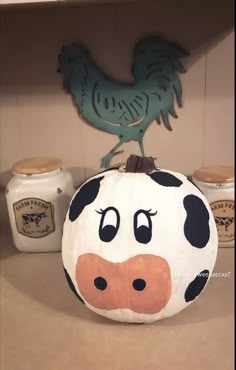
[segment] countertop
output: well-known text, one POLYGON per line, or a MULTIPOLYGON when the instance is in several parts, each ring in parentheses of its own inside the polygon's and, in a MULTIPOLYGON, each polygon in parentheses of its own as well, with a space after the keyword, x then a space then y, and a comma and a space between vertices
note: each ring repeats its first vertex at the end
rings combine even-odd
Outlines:
POLYGON ((88 310, 74 295, 68 287, 64 274, 60 253, 41 253, 29 254, 17 252, 12 242, 4 194, 0 191, 0 254, 1 262, 0 297, 0 309, 0 370, 167 370, 234 370, 234 351, 233 347, 234 333, 233 327, 234 321, 234 248, 219 248, 216 266, 214 272, 223 273, 226 277, 213 277, 199 298, 179 314, 153 324, 126 324, 110 321, 88 310))
POLYGON ((77 300, 67 285, 63 271, 60 253, 25 254, 17 252, 12 243, 10 234, 5 232, 1 236, 0 246, 1 254, 1 370, 157 370, 188 370, 192 369, 211 370, 233 370, 233 260, 234 248, 220 248, 214 272, 224 272, 226 277, 212 277, 207 287, 197 301, 176 316, 151 324, 138 325, 113 322, 99 316, 89 310, 77 300))

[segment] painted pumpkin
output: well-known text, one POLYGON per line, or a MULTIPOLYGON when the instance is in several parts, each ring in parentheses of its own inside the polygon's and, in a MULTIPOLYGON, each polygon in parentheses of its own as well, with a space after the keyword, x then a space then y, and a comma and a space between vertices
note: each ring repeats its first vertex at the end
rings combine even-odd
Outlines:
POLYGON ((183 175, 169 170, 156 169, 152 158, 132 156, 127 161, 126 168, 112 168, 96 175, 84 183, 73 197, 65 220, 62 247, 63 263, 67 280, 74 293, 87 307, 99 314, 111 319, 124 322, 147 323, 176 314, 196 299, 206 286, 215 264, 218 243, 216 226, 209 206, 201 191, 183 175))

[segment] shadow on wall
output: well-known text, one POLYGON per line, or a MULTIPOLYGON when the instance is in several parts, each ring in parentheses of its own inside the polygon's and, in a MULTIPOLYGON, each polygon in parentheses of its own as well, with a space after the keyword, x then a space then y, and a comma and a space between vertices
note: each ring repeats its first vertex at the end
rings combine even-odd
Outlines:
MULTIPOLYGON (((91 177, 99 173, 100 172, 104 171, 104 167, 103 169, 96 170, 91 168, 87 168, 75 166, 71 167, 65 168, 72 176, 75 189, 78 189, 83 183, 85 181, 91 177)), ((6 171, 0 173, 0 191, 4 192, 10 180, 12 179, 13 175, 10 169, 6 171)), ((126 163, 124 162, 118 162, 114 164, 113 163, 112 167, 118 167, 122 166, 126 163)))
MULTIPOLYGON (((64 168, 69 172, 70 172, 72 176, 75 189, 76 189, 85 181, 89 178, 103 170, 104 169, 99 170, 95 170, 90 168, 85 168, 73 166, 74 167, 64 168)), ((11 170, 6 170, 8 171, 1 172, 0 175, 0 191, 4 193, 7 186, 7 185, 14 175, 13 175, 11 170)))
POLYGON ((13 176, 12 172, 10 169, 0 173, 0 191, 5 192, 6 187, 9 182, 13 176))
POLYGON ((97 172, 90 169, 73 166, 66 169, 71 173, 72 176, 75 189, 78 189, 86 179, 95 174, 97 172), (91 174, 91 175, 88 174, 92 173, 91 174))
MULTIPOLYGON (((71 174, 72 175, 75 188, 76 189, 78 189, 83 183, 83 182, 87 180, 91 177, 105 170, 104 168, 99 170, 97 170, 89 168, 73 167, 66 168, 71 174)), ((119 167, 125 165, 125 162, 118 162, 114 164, 110 167, 119 167)))
POLYGON ((62 90, 61 78, 56 74, 58 54, 63 44, 75 41, 84 43, 91 51, 101 68, 105 70, 111 77, 123 81, 128 81, 132 80, 130 68, 133 47, 139 39, 152 34, 160 35, 171 41, 178 43, 192 54, 188 59, 187 64, 188 68, 204 54, 207 49, 212 48, 224 38, 234 28, 234 2, 230 0, 219 2, 211 0, 185 1, 161 0, 157 2, 148 1, 132 4, 95 5, 83 6, 76 8, 72 6, 67 7, 10 9, 3 10, 1 17, 2 44, 4 52, 0 62, 2 70, 9 71, 3 75, 3 84, 6 88, 4 94, 12 94, 14 89, 18 90, 23 94, 51 94, 59 94, 62 90), (17 66, 13 61, 17 53, 17 66), (39 21, 44 18, 44 22, 39 21))

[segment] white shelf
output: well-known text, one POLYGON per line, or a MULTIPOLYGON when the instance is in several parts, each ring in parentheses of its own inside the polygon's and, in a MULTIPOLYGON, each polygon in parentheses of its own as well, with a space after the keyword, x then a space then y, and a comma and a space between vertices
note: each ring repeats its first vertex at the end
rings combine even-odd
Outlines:
POLYGON ((46 3, 55 2, 53 3, 58 2, 62 2, 65 0, 0 0, 0 5, 11 5, 20 4, 37 3, 46 3))
MULTIPOLYGON (((148 2, 154 3, 155 0, 0 0, 0 6, 3 5, 13 6, 16 5, 39 4, 37 5, 44 4, 65 4, 63 5, 70 4, 78 5, 87 4, 95 4, 130 3, 134 3, 134 2, 138 3, 143 2, 145 5, 145 1, 148 2)), ((218 8, 226 12, 229 7, 232 12, 234 1, 232 0, 224 0, 224 2, 215 4, 215 0, 193 0, 189 3, 188 1, 184 0, 178 0, 179 6, 183 8, 187 11, 193 9, 197 6, 198 8, 205 9, 207 4, 210 9, 214 8, 213 14, 218 8)), ((177 5, 171 0, 167 0, 168 5, 177 5)), ((158 0, 156 1, 158 4, 158 0)), ((162 3, 163 1, 159 2, 162 3)))
POLYGON ((0 6, 3 5, 7 5, 12 6, 20 4, 24 5, 29 4, 48 4, 52 3, 57 4, 76 4, 80 5, 85 4, 95 4, 116 3, 133 2, 137 2, 141 0, 0 0, 0 6))

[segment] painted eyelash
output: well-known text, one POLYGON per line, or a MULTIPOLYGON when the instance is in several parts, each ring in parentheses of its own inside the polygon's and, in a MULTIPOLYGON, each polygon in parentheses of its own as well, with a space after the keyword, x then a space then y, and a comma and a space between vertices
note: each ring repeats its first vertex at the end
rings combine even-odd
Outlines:
POLYGON ((157 213, 157 211, 153 212, 150 211, 153 209, 149 209, 149 210, 143 212, 149 215, 150 216, 155 216, 157 213))
MULTIPOLYGON (((157 213, 157 211, 153 212, 150 211, 153 209, 148 209, 150 210, 143 210, 143 213, 148 214, 150 216, 155 216, 157 213)), ((103 214, 104 212, 104 210, 102 209, 98 210, 95 210, 95 212, 97 212, 99 214, 103 214)))
POLYGON ((99 214, 103 214, 104 212, 104 210, 102 209, 98 210, 95 210, 95 212, 97 212, 99 214))

